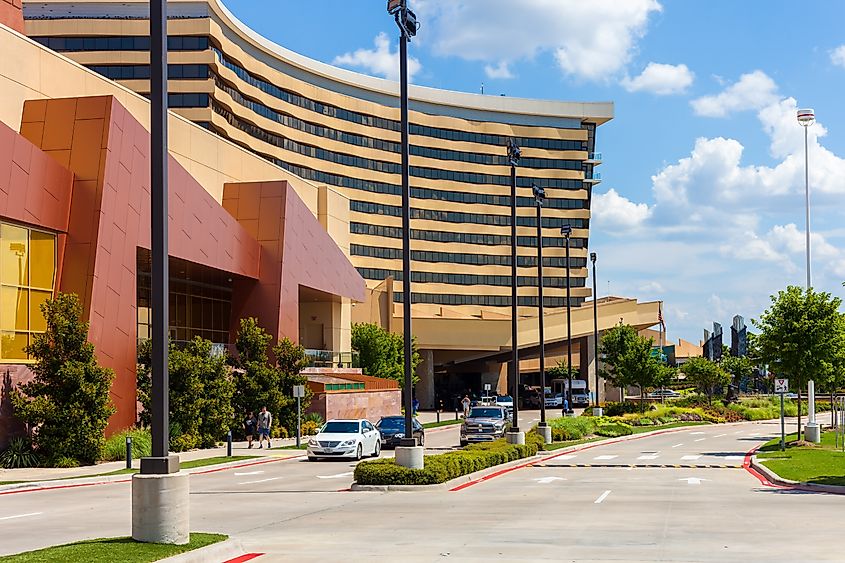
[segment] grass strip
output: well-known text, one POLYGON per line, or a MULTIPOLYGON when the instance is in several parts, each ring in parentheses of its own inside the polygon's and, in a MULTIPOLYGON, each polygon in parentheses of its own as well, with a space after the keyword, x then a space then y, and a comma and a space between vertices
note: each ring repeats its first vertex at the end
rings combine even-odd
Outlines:
POLYGON ((60 561, 64 563, 108 563, 120 561, 122 563, 148 563, 211 545, 229 539, 225 534, 191 533, 189 543, 181 546, 165 544, 154 544, 137 542, 128 537, 95 539, 78 542, 12 555, 0 557, 0 563, 39 563, 49 561, 60 561))
POLYGON ((835 432, 824 432, 820 444, 798 446, 789 444, 797 439, 797 434, 786 435, 787 446, 785 451, 780 451, 780 437, 772 440, 761 447, 757 455, 759 461, 783 478, 799 482, 845 486, 845 452, 835 448, 835 432))
POLYGON ((439 422, 434 422, 424 423, 423 426, 426 429, 442 427, 446 426, 457 425, 463 423, 463 419, 454 420, 453 418, 449 420, 442 420, 439 422))

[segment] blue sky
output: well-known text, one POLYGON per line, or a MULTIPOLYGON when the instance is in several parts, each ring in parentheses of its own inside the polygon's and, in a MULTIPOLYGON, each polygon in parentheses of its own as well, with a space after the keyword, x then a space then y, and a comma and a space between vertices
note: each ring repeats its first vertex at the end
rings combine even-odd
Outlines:
MULTIPOLYGON (((728 327, 734 314, 756 318, 769 303, 768 296, 789 284, 804 284, 803 130, 795 120, 795 107, 813 107, 820 121, 810 129, 810 180, 813 197, 813 285, 842 296, 845 273, 845 228, 842 224, 845 195, 845 110, 840 100, 845 89, 845 3, 835 0, 715 0, 697 2, 670 0, 410 0, 423 25, 410 50, 414 83, 441 88, 491 94, 579 101, 614 101, 616 118, 598 130, 597 150, 603 152, 602 179, 595 192, 590 249, 599 253, 598 295, 612 294, 664 301, 670 336, 697 341, 714 320, 728 327)), ((239 19, 266 37, 307 56, 369 74, 390 77, 395 71, 396 29, 382 1, 223 0, 239 19)))

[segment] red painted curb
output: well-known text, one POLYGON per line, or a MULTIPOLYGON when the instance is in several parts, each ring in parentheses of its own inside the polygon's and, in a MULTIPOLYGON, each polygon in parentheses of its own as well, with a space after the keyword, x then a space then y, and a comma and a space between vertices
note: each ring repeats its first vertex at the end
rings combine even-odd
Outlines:
POLYGON ((242 563, 256 558, 265 554, 263 553, 249 553, 237 557, 232 559, 227 560, 221 563, 242 563))
POLYGON ((449 492, 456 492, 507 473, 533 465, 542 461, 554 459, 561 456, 586 450, 601 446, 611 445, 616 443, 636 440, 660 435, 670 433, 688 430, 695 427, 681 427, 683 428, 669 429, 627 438, 622 438, 588 444, 558 453, 547 456, 542 460, 535 460, 506 469, 501 470, 472 481, 457 486, 449 490, 449 492))

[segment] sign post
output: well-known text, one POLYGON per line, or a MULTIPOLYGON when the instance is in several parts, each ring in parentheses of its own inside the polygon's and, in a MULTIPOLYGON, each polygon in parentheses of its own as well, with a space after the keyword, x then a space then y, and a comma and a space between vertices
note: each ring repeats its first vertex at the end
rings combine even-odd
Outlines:
POLYGON ((788 383, 788 379, 782 378, 775 378, 775 393, 780 394, 780 413, 781 431, 780 450, 785 451, 785 430, 784 407, 784 395, 788 390, 789 385, 788 383))
POLYGON ((297 401, 297 424, 296 443, 296 447, 299 448, 301 444, 301 398, 305 396, 305 385, 295 385, 293 388, 293 394, 297 401))

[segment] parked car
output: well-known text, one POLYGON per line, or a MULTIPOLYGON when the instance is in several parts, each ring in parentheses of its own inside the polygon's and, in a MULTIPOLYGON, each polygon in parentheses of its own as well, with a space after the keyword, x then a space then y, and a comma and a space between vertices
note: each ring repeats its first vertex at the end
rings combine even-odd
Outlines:
POLYGON ((495 402, 495 406, 497 406, 505 408, 509 417, 511 417, 513 413, 513 409, 514 405, 513 402, 513 398, 509 395, 501 395, 496 397, 495 402))
MULTIPOLYGON (((376 429, 380 432, 381 440, 381 444, 383 448, 395 448, 405 436, 405 420, 404 416, 387 416, 380 419, 376 425, 376 429)), ((415 418, 412 420, 413 432, 413 436, 416 438, 419 445, 423 446, 425 442, 425 431, 423 426, 415 418)))
POLYGON ((562 407, 563 403, 563 393, 559 393, 552 395, 548 393, 545 397, 545 407, 562 407))
POLYGON ((336 419, 326 422, 319 432, 308 441, 307 454, 309 462, 321 458, 351 458, 359 460, 365 455, 379 456, 381 449, 381 436, 378 430, 366 419, 355 419, 349 420, 336 419))
POLYGON ((504 407, 498 406, 473 407, 461 427, 460 442, 461 446, 465 446, 471 442, 492 441, 504 437, 505 433, 510 426, 507 410, 504 407))
POLYGON ((679 393, 673 390, 669 389, 657 389, 647 395, 651 398, 674 398, 681 397, 679 393))

